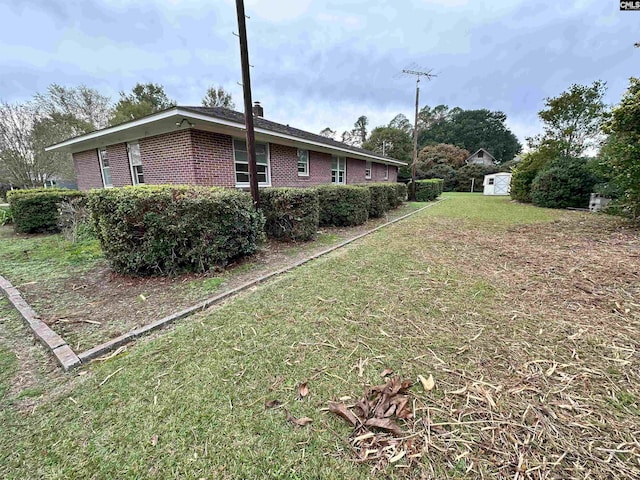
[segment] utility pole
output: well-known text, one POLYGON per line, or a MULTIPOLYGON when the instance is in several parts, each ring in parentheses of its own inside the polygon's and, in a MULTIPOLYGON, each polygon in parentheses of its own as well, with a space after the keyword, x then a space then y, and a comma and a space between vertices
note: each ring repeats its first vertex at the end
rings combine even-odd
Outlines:
POLYGON ((238 23, 242 74, 242 82, 244 98, 244 107, 249 177, 250 189, 255 209, 259 208, 259 194, 257 172, 254 125, 250 76, 250 69, 244 5, 244 0, 236 0, 237 19, 238 23))
POLYGON ((417 76, 416 85, 415 112, 413 139, 413 149, 411 170, 412 176, 412 188, 410 194, 410 199, 415 200, 416 180, 417 158, 418 123, 419 103, 419 85, 421 77, 425 77, 429 80, 434 77, 436 77, 436 75, 431 74, 431 70, 427 72, 403 69, 402 73, 413 75, 417 76))

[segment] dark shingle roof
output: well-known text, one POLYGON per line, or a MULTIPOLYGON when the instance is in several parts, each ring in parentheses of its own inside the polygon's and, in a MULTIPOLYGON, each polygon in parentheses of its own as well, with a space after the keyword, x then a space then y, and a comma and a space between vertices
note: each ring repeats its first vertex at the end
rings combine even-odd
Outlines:
MULTIPOLYGON (((254 117, 254 127, 299 138, 303 140, 311 141, 354 152, 369 155, 373 155, 380 158, 384 158, 398 163, 397 159, 391 158, 372 151, 356 147, 316 134, 267 120, 261 117, 254 117)), ((212 117, 237 123, 244 124, 245 120, 243 113, 219 107, 180 106, 176 108, 184 110, 191 111, 212 117)))

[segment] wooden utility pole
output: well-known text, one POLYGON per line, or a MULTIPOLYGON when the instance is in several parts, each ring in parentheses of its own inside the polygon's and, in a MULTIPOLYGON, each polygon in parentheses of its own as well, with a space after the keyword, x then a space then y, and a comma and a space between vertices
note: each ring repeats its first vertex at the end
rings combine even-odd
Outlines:
POLYGON ((244 4, 243 0, 236 0, 236 5, 239 34, 239 38, 241 58, 242 78, 244 101, 244 107, 249 176, 250 190, 255 208, 259 208, 259 191, 258 186, 254 128, 250 74, 250 68, 246 27, 244 4))
POLYGON ((426 72, 403 69, 403 73, 417 76, 416 87, 415 109, 415 113, 413 137, 413 149, 411 170, 412 178, 412 186, 410 194, 410 199, 415 201, 417 160, 418 121, 419 105, 419 88, 420 78, 423 76, 430 80, 432 78, 436 76, 436 75, 431 74, 431 71, 426 72))

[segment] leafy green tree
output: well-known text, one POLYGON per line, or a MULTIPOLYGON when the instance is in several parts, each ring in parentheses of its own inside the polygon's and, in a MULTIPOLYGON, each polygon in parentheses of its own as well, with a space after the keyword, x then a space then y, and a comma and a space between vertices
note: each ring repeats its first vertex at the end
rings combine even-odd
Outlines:
MULTIPOLYGON (((402 129, 389 126, 381 126, 373 129, 369 137, 363 145, 363 148, 381 154, 383 153, 383 143, 384 145, 384 151, 386 156, 411 164, 413 148, 412 139, 410 133, 402 129)), ((398 174, 399 178, 406 179, 411 177, 411 173, 410 166, 400 168, 398 174)))
POLYGON ((602 126, 607 114, 607 107, 603 99, 606 89, 606 84, 600 81, 596 81, 590 86, 574 84, 566 91, 555 97, 545 99, 546 108, 537 113, 544 124, 543 142, 557 142, 561 157, 581 157, 587 149, 596 145, 600 139, 602 126))
POLYGON ((443 180, 443 191, 456 191, 458 188, 458 183, 457 170, 446 164, 437 164, 430 169, 426 171, 422 169, 420 164, 417 165, 417 175, 418 179, 424 179, 439 178, 443 180))
POLYGON ((205 95, 202 100, 202 106, 207 107, 220 107, 232 110, 236 108, 235 104, 230 93, 224 90, 225 89, 221 86, 216 87, 212 86, 207 89, 207 90, 205 95))
POLYGON ((418 138, 419 145, 423 147, 430 144, 441 143, 451 144, 475 153, 480 147, 485 149, 491 153, 499 164, 510 160, 521 151, 522 147, 516 136, 506 127, 506 115, 500 111, 493 112, 485 109, 479 110, 463 110, 458 108, 450 110, 445 118, 420 131, 418 138))
POLYGON ((457 170, 457 191, 464 192, 469 192, 473 183, 473 192, 482 192, 484 187, 483 186, 484 176, 488 174, 497 173, 497 168, 484 166, 479 164, 469 164, 464 166, 457 170))
POLYGON ((621 192, 618 202, 628 216, 636 221, 640 220, 640 78, 630 78, 630 84, 620 102, 613 110, 610 119, 605 125, 605 132, 611 134, 603 151, 606 161, 611 167, 615 185, 621 192))
POLYGON ((175 101, 169 99, 161 85, 152 83, 142 84, 138 82, 129 95, 121 91, 119 100, 116 105, 110 121, 111 126, 146 116, 165 109, 170 108, 176 105, 175 101))
POLYGON ((597 180, 587 167, 587 161, 582 158, 562 158, 553 161, 538 173, 532 183, 531 190, 531 199, 533 204, 540 207, 553 208, 562 208, 573 207, 580 208, 588 206, 590 194, 597 180))
POLYGON ((531 186, 533 181, 540 171, 541 171, 553 160, 560 157, 561 155, 555 142, 545 142, 536 149, 524 154, 521 162, 513 169, 512 174, 510 194, 511 198, 517 201, 525 203, 531 203, 531 186))
POLYGON ((418 152, 417 168, 424 170, 429 169, 438 164, 445 164, 455 169, 462 167, 465 163, 465 161, 470 155, 469 151, 460 148, 454 145, 446 144, 436 144, 424 147, 424 148, 418 152))

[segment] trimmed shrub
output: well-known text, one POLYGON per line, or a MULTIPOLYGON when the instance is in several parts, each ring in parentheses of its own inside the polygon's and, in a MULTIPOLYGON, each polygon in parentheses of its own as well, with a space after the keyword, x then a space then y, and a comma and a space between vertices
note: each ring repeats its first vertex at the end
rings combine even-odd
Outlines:
POLYGON ((543 149, 530 152, 524 155, 522 161, 513 168, 510 192, 510 196, 514 200, 525 203, 531 203, 531 189, 533 181, 540 171, 544 169, 551 160, 551 158, 546 150, 543 149))
POLYGON ((314 187, 319 196, 320 214, 319 224, 322 226, 351 226, 363 224, 368 218, 370 198, 370 194, 368 189, 355 186, 337 185, 326 185, 324 186, 314 187))
POLYGON ((187 271, 204 271, 216 267, 225 267, 232 259, 254 253, 258 242, 263 236, 264 216, 254 209, 251 197, 246 193, 228 189, 179 186, 137 186, 112 189, 94 190, 90 192, 88 205, 94 222, 96 235, 111 266, 116 272, 139 275, 170 275, 187 271))
POLYGON ((85 193, 73 190, 48 188, 36 189, 14 190, 7 193, 7 199, 10 205, 15 231, 21 233, 29 233, 54 232, 59 231, 59 208, 61 203, 70 199, 79 197, 83 197, 85 193))
POLYGON ((570 207, 583 208, 588 206, 590 196, 597 179, 589 172, 585 159, 574 158, 570 159, 557 160, 550 163, 548 167, 539 172, 533 181, 531 187, 531 198, 533 204, 540 207, 555 208, 565 208, 570 207))
POLYGON ((304 241, 312 239, 316 234, 319 224, 319 209, 318 192, 310 188, 268 188, 260 190, 261 209, 265 217, 265 233, 272 238, 288 241, 304 241))
POLYGON ((396 192, 395 201, 395 205, 398 206, 402 204, 402 202, 406 201, 408 193, 407 184, 403 183, 396 183, 392 185, 394 185, 396 192))
POLYGON ((442 192, 443 180, 438 178, 436 179, 429 179, 416 181, 416 187, 415 191, 416 201, 423 202, 434 201, 442 192))
POLYGON ((369 213, 369 218, 378 218, 382 216, 391 209, 397 207, 397 191, 394 185, 390 183, 376 183, 358 184, 358 186, 368 189, 370 194, 369 213))

